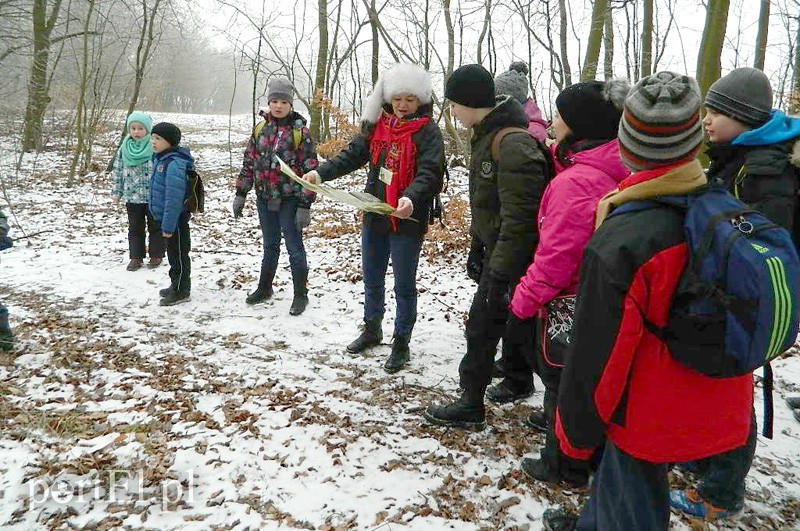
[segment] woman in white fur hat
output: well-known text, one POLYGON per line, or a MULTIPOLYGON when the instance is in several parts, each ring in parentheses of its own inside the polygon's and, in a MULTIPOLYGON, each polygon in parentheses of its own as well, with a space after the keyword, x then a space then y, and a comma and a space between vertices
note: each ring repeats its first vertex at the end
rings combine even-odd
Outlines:
POLYGON ((391 354, 383 366, 390 374, 402 369, 410 357, 409 342, 417 314, 416 272, 423 239, 428 225, 435 196, 441 190, 445 165, 442 133, 432 118, 431 94, 432 85, 429 73, 419 65, 400 63, 383 72, 366 102, 362 114, 362 130, 343 151, 303 177, 314 182, 331 180, 354 171, 369 163, 365 190, 397 209, 392 217, 365 212, 362 233, 362 270, 365 288, 364 322, 362 334, 346 347, 349 352, 357 353, 379 344, 383 337, 381 325, 385 307, 385 278, 390 256, 394 275, 394 289, 397 305, 391 354))

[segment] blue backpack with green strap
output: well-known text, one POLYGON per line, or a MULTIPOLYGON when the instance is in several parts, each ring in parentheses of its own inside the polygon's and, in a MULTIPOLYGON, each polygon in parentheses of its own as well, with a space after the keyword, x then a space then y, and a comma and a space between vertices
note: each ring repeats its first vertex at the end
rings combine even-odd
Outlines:
POLYGON ((612 212, 612 216, 666 204, 685 211, 684 228, 689 249, 689 259, 674 294, 667 326, 662 328, 645 321, 646 328, 665 342, 673 357, 681 363, 708 376, 724 378, 744 375, 765 366, 765 392, 771 384, 769 362, 790 348, 796 341, 798 330, 798 297, 800 293, 800 259, 790 233, 721 188, 704 187, 686 196, 664 196, 645 201, 626 202, 612 212))

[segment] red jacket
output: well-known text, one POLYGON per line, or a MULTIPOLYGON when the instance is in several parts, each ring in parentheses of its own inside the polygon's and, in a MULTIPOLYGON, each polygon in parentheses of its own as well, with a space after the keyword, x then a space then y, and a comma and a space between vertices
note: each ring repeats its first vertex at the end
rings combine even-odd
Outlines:
POLYGON ((693 461, 743 446, 749 433, 753 394, 752 374, 734 378, 717 379, 705 376, 676 362, 663 343, 645 328, 644 319, 660 327, 666 326, 672 296, 689 257, 683 229, 683 215, 675 208, 666 205, 618 215, 604 221, 587 245, 582 266, 573 332, 574 339, 561 380, 556 420, 556 434, 563 452, 577 458, 585 458, 606 436, 624 452, 638 459, 656 463, 693 461))

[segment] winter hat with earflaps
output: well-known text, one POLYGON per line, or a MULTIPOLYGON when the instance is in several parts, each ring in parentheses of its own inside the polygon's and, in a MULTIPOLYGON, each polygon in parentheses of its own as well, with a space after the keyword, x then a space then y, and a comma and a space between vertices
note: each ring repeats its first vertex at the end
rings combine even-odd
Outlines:
POLYGON ((520 61, 516 61, 511 64, 508 71, 501 73, 494 79, 495 93, 497 95, 505 94, 510 96, 520 103, 524 105, 528 98, 528 76, 529 69, 527 63, 520 61))
POLYGON ((630 89, 630 84, 627 79, 617 78, 609 81, 591 81, 573 84, 561 91, 556 99, 556 106, 561 118, 569 127, 575 140, 599 140, 612 139, 616 137, 624 103, 630 89))
POLYGON ((404 94, 409 94, 417 97, 422 105, 430 104, 432 100, 432 82, 429 73, 421 66, 409 63, 398 63, 383 72, 379 77, 370 95, 367 99, 363 107, 361 119, 362 123, 376 124, 379 118, 384 105, 390 103, 393 96, 404 94))
POLYGON ((758 69, 749 67, 742 67, 736 69, 714 82, 709 89, 705 101, 705 106, 754 128, 759 127, 769 121, 771 114, 773 102, 773 93, 770 82, 764 72, 758 69))
POLYGON ((120 152, 123 164, 128 167, 137 167, 148 162, 151 158, 153 153, 150 134, 152 129, 152 118, 146 113, 139 111, 134 111, 128 117, 126 121, 126 128, 128 132, 121 145, 120 152), (145 129, 148 134, 137 140, 130 136, 129 132, 131 123, 140 123, 145 129))

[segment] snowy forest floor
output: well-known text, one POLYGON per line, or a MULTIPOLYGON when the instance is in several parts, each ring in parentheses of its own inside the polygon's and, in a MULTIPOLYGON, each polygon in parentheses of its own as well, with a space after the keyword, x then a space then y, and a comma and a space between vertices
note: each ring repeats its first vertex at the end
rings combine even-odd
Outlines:
MULTIPOLYGON (((229 148, 227 116, 156 115, 179 125, 207 184, 206 212, 192 220, 192 302, 171 308, 158 307, 158 289, 168 285, 167 266, 128 273, 125 207, 111 203, 109 177, 100 172, 87 174, 66 187, 69 159, 60 149, 25 156, 16 171, 15 138, 0 139, 0 172, 10 205, 3 203, 15 238, 30 234, 0 256, 0 299, 9 307, 16 338, 15 352, 0 356, 0 526, 4 529, 170 529, 465 530, 540 530, 542 511, 554 505, 576 510, 587 494, 530 482, 518 470, 519 459, 538 451, 544 439, 520 423, 532 407, 541 405, 541 390, 523 403, 488 407, 488 429, 476 434, 427 426, 420 415, 424 405, 456 396, 458 363, 465 349, 463 322, 474 288, 463 270, 467 220, 465 173, 454 170, 448 193, 448 227, 435 229, 427 241, 419 267, 419 312, 409 368, 391 377, 382 370, 389 342, 362 355, 348 355, 343 348, 356 334, 362 313, 358 216, 347 207, 323 200, 314 205, 306 243, 311 268, 309 309, 300 317, 288 316, 292 292, 287 255, 283 251, 274 299, 263 305, 247 306, 243 300, 257 279, 261 253, 260 232, 252 193, 242 219, 231 218, 232 183, 250 127, 248 117, 234 117, 229 148)), ((673 529, 800 529, 800 428, 782 398, 800 391, 800 354, 775 362, 775 438, 759 438, 756 460, 748 480, 746 511, 732 520, 713 525, 673 515, 673 529)), ((391 271, 388 277, 386 333, 391 330, 394 307, 391 271)), ((338 180, 336 185, 358 189, 363 175, 338 180)), ((672 486, 685 486, 690 479, 674 472, 672 486)), ((756 410, 761 420, 761 392, 758 388, 756 410)), ((111 147, 113 133, 103 140, 111 147)))

